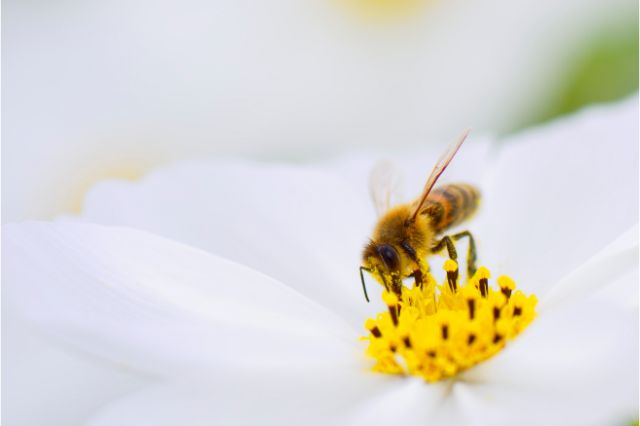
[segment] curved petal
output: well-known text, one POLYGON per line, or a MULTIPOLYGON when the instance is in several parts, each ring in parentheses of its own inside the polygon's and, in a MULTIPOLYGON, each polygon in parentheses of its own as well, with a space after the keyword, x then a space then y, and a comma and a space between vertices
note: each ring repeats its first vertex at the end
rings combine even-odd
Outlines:
MULTIPOLYGON (((91 221, 105 224, 130 226, 151 231, 228 258, 265 273, 338 312, 359 326, 366 313, 357 272, 361 250, 375 223, 368 187, 369 172, 376 159, 371 155, 353 154, 315 166, 288 166, 229 159, 185 163, 155 172, 138 183, 114 182, 101 183, 90 192, 85 202, 83 217, 91 221)), ((476 181, 480 177, 490 146, 487 138, 471 138, 443 179, 476 181)), ((440 151, 429 146, 411 155, 392 155, 408 176, 405 182, 410 183, 408 194, 417 196, 440 151)))
POLYGON ((290 286, 316 301, 330 307, 359 326, 365 314, 358 273, 359 257, 373 214, 366 190, 355 190, 348 182, 332 173, 312 167, 289 166, 220 159, 220 160, 185 163, 153 173, 139 183, 109 182, 99 185, 91 191, 86 200, 83 217, 93 222, 129 226, 151 231, 222 256, 264 273, 290 286))
POLYGON ((546 310, 554 307, 560 307, 563 302, 590 295, 599 290, 605 290, 609 287, 613 287, 618 294, 610 294, 610 298, 617 300, 620 304, 637 302, 638 287, 637 282, 631 276, 621 280, 625 275, 638 270, 638 224, 627 231, 597 254, 586 263, 573 271, 566 277, 552 286, 541 301, 541 307, 546 310))
POLYGON ((469 410, 476 413, 476 424, 508 425, 514 423, 528 425, 555 425, 578 424, 584 425, 615 424, 633 419, 638 409, 638 314, 591 299, 568 305, 541 315, 522 336, 494 358, 465 374, 468 383, 462 395, 461 403, 469 410))
POLYGON ((338 317, 286 286, 247 268, 196 249, 144 232, 123 228, 71 223, 25 223, 5 226, 3 230, 3 265, 5 269, 5 293, 9 300, 41 328, 91 353, 156 374, 205 376, 219 367, 244 369, 277 368, 292 365, 328 365, 353 362, 357 335, 338 317))
POLYGON ((383 378, 353 369, 338 368, 325 370, 291 371, 285 374, 245 375, 229 374, 216 377, 215 382, 198 386, 182 383, 162 385, 147 389, 114 402, 101 411, 89 422, 89 426, 166 426, 187 425, 191 426, 268 424, 273 425, 316 425, 343 424, 352 406, 379 393, 387 384, 383 378))
POLYGON ((621 104, 587 110, 570 118, 528 131, 505 142, 500 151, 497 166, 493 173, 478 226, 482 229, 479 240, 481 261, 491 260, 491 265, 498 265, 514 274, 530 288, 546 282, 555 282, 583 263, 600 249, 638 221, 638 158, 637 97, 621 104))
POLYGON ((86 357, 80 357, 42 338, 30 324, 26 324, 8 311, 13 307, 3 302, 2 311, 2 385, 5 390, 2 396, 2 423, 8 425, 33 426, 58 426, 81 425, 93 413, 108 401, 139 388, 150 381, 122 368, 116 368, 86 357))
POLYGON ((375 395, 356 407, 345 424, 363 425, 382 424, 380 425, 393 424, 412 426, 412 425, 430 425, 459 424, 442 422, 442 407, 447 404, 452 383, 446 383, 427 384, 422 379, 401 377, 393 377, 388 379, 389 382, 385 391, 375 395))

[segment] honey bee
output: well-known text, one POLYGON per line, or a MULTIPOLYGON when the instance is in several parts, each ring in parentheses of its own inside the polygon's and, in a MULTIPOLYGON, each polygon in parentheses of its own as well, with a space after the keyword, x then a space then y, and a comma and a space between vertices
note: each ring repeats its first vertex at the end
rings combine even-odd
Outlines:
POLYGON ((470 278, 475 273, 476 267, 476 248, 474 238, 468 230, 449 235, 442 235, 447 230, 470 218, 477 209, 480 199, 480 191, 470 184, 448 184, 434 188, 435 183, 450 163, 470 132, 466 131, 454 142, 436 164, 428 178, 421 195, 413 201, 389 208, 393 187, 392 174, 383 168, 374 169, 371 181, 372 198, 380 216, 369 243, 364 248, 360 270, 360 275, 366 300, 369 301, 364 280, 363 270, 371 273, 387 290, 401 295, 402 280, 412 276, 420 287, 425 269, 423 261, 427 256, 446 250, 451 260, 457 260, 457 251, 454 243, 461 238, 468 238, 467 273, 470 278))

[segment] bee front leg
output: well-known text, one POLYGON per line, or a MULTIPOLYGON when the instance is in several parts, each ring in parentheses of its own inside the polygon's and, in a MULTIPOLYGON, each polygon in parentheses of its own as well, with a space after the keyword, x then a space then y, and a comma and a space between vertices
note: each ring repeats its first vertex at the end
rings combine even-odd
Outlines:
POLYGON ((449 236, 445 236, 433 246, 432 253, 437 253, 441 251, 446 247, 450 258, 455 261, 457 261, 457 251, 453 242, 465 237, 469 238, 467 258, 467 273, 469 278, 473 276, 476 271, 476 263, 477 257, 475 241, 472 235, 469 231, 465 231, 449 236))
POLYGON ((421 289, 422 289, 424 283, 423 274, 421 269, 416 269, 416 270, 412 272, 413 273, 408 276, 414 278, 415 282, 415 286, 421 289))
POLYGON ((402 300, 402 282, 399 276, 392 276, 392 281, 391 288, 393 292, 397 295, 400 300, 402 300))

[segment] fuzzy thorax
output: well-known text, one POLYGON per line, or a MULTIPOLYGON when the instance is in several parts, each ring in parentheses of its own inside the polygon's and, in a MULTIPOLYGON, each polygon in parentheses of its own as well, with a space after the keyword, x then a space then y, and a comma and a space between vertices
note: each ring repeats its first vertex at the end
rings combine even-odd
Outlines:
POLYGON ((366 353, 375 359, 374 371, 384 373, 420 376, 429 383, 454 376, 458 373, 493 356, 527 327, 535 319, 537 298, 533 295, 528 296, 516 289, 514 281, 505 275, 497 278, 497 289, 489 285, 490 274, 486 268, 481 267, 465 285, 460 285, 457 263, 449 259, 444 266, 447 276, 446 280, 439 286, 431 274, 427 274, 421 287, 414 285, 412 289, 402 286, 401 296, 385 291, 382 296, 387 308, 374 319, 367 319, 365 326, 370 334, 363 338, 370 342, 366 353))
POLYGON ((386 287, 392 283, 405 278, 422 266, 419 260, 427 257, 434 242, 434 233, 429 222, 430 218, 420 214, 414 221, 410 221, 413 209, 410 204, 402 204, 391 209, 381 217, 374 230, 371 241, 364 247, 362 264, 377 280, 386 287), (391 256, 385 256, 385 251, 390 252, 391 256))

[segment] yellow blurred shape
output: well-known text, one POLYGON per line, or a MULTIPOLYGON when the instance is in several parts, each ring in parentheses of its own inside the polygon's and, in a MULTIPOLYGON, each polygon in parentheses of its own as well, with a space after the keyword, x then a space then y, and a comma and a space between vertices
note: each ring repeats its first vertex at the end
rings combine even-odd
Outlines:
POLYGON ((421 14, 427 6, 433 3, 433 0, 336 0, 340 5, 344 7, 354 15, 366 21, 377 23, 390 23, 401 22, 408 18, 421 14))
POLYGON ((109 168, 95 170, 95 172, 84 176, 76 183, 73 188, 69 188, 69 198, 65 203, 65 211, 73 214, 77 214, 81 213, 85 198, 89 190, 100 181, 116 179, 134 181, 139 179, 146 174, 149 168, 138 164, 131 164, 127 165, 119 165, 109 168))

